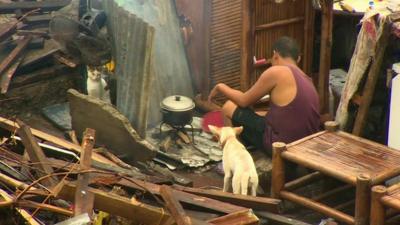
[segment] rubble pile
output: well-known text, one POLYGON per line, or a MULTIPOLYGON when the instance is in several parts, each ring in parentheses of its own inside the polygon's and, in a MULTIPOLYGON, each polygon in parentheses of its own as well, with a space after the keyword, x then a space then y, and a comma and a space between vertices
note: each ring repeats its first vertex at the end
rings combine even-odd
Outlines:
POLYGON ((259 224, 259 218, 255 215, 254 210, 262 212, 275 213, 279 211, 280 201, 275 199, 238 195, 223 192, 219 190, 202 189, 179 185, 174 181, 162 175, 147 170, 139 169, 122 161, 105 148, 96 145, 96 130, 86 128, 81 145, 71 131, 71 141, 59 138, 39 130, 33 129, 20 120, 11 121, 0 117, 0 132, 2 140, 0 146, 0 212, 7 210, 13 211, 20 216, 15 216, 20 223, 37 224, 54 224, 74 219, 83 221, 88 218, 98 224, 113 224, 110 220, 118 221, 122 224, 190 224, 196 222, 215 224, 259 224), (120 221, 130 221, 124 223, 120 221))

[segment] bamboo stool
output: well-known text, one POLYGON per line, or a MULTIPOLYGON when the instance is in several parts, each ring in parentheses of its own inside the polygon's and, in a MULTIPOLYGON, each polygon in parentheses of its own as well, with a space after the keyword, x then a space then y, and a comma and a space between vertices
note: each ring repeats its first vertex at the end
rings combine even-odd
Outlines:
POLYGON ((284 199, 291 201, 334 218, 348 224, 365 225, 369 224, 370 204, 370 194, 372 185, 380 184, 390 178, 400 174, 400 152, 377 143, 338 130, 338 123, 329 121, 325 123, 325 131, 314 134, 294 142, 287 145, 280 142, 273 143, 272 174, 272 184, 271 191, 272 197, 284 199), (314 179, 322 174, 337 179, 355 188, 356 192, 355 197, 355 215, 351 216, 338 210, 316 201, 291 192, 293 188, 288 186, 298 186, 308 179, 314 179), (286 160, 311 169, 316 170, 316 172, 297 179, 285 184, 285 166, 284 164, 286 160))
POLYGON ((385 218, 389 211, 389 209, 393 209, 394 211, 399 212, 400 210, 400 183, 399 183, 387 188, 381 185, 373 187, 371 197, 371 210, 370 225, 383 225, 385 222, 385 218))

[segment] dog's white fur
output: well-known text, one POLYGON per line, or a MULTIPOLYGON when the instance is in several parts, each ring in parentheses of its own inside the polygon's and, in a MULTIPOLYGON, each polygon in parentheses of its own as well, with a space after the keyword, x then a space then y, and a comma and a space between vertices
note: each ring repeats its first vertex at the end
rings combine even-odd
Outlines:
POLYGON ((238 194, 247 195, 249 185, 251 188, 251 195, 256 196, 256 192, 258 185, 258 177, 254 163, 253 159, 242 143, 235 137, 243 131, 243 127, 223 127, 221 128, 209 125, 210 132, 218 137, 219 141, 222 146, 223 150, 223 155, 222 159, 224 174, 225 172, 223 191, 227 193, 230 186, 230 181, 232 178, 232 183, 233 193, 238 194))

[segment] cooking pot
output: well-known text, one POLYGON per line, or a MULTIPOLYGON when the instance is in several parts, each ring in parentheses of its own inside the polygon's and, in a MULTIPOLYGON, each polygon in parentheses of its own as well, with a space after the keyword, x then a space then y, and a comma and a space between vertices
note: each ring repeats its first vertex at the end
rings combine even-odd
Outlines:
POLYGON ((164 98, 160 105, 161 105, 162 118, 163 122, 168 124, 172 126, 183 126, 191 124, 193 116, 193 110, 195 106, 193 100, 187 97, 179 95, 175 95, 164 98))

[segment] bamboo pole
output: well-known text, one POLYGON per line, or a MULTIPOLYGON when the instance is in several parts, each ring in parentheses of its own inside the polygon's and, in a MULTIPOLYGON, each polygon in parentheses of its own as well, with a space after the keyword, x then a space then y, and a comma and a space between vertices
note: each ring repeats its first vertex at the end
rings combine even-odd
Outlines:
POLYGON ((296 203, 302 205, 306 207, 322 213, 326 215, 334 218, 348 224, 354 224, 354 218, 346 214, 332 208, 320 203, 311 200, 293 193, 285 191, 281 191, 280 195, 283 198, 296 203))
POLYGON ((320 201, 324 199, 328 198, 341 192, 345 190, 351 189, 353 186, 349 184, 345 184, 347 185, 341 186, 339 187, 323 193, 323 194, 317 196, 312 199, 315 201, 320 201))
POLYGON ((371 179, 369 175, 365 174, 361 174, 357 177, 356 184, 356 192, 355 213, 355 225, 368 225, 369 223, 370 200, 370 193, 371 179))
POLYGON ((289 182, 284 185, 284 189, 289 191, 294 190, 298 188, 306 185, 311 183, 316 180, 320 179, 324 176, 318 171, 311 173, 299 178, 289 182))
POLYGON ((381 186, 374 186, 372 189, 371 197, 370 220, 370 225, 383 225, 385 220, 385 210, 384 206, 381 202, 381 198, 387 193, 387 190, 385 186, 379 185, 381 186))
POLYGON ((272 179, 271 194, 272 198, 279 198, 280 194, 284 187, 285 179, 285 167, 284 162, 282 156, 281 157, 282 152, 286 150, 286 144, 281 142, 276 142, 271 146, 273 147, 272 168, 272 175, 271 173, 272 179))
POLYGON ((318 91, 320 99, 320 109, 321 113, 327 113, 329 110, 329 90, 328 92, 329 84, 329 72, 331 64, 331 55, 332 41, 333 7, 333 0, 324 0, 322 4, 322 14, 321 37, 320 60, 319 74, 318 83, 318 91))

